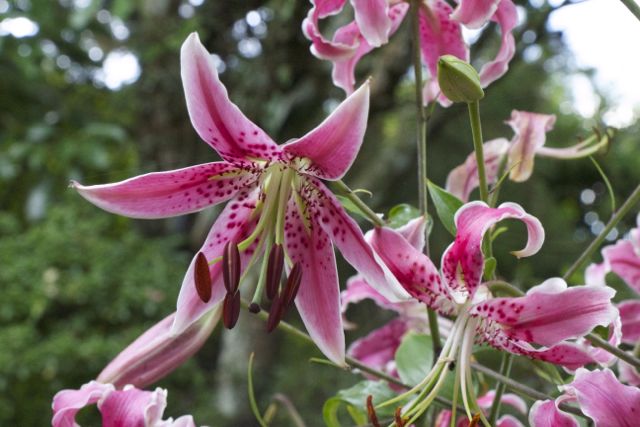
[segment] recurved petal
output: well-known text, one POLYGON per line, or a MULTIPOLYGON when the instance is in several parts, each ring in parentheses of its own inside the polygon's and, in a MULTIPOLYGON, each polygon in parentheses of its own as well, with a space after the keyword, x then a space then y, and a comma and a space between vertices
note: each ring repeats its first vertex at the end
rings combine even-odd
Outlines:
POLYGON ((292 199, 288 203, 285 224, 285 251, 293 263, 300 263, 302 274, 301 284, 295 302, 299 313, 311 337, 318 347, 330 360, 341 366, 345 366, 345 341, 340 306, 339 285, 333 248, 329 237, 315 221, 310 220, 310 230, 303 221, 297 203, 292 199))
POLYGON ((369 284, 391 302, 396 302, 408 299, 408 295, 400 284, 367 242, 357 224, 345 211, 340 203, 321 181, 310 177, 300 194, 307 204, 311 214, 329 236, 347 261, 362 275, 369 284))
POLYGON ((368 284, 362 275, 358 274, 348 279, 347 282, 346 289, 341 292, 341 304, 343 313, 345 312, 350 304, 354 304, 362 301, 366 299, 372 299, 379 307, 395 311, 399 304, 400 303, 391 303, 383 296, 368 284))
POLYGON ((619 304, 618 307, 620 314, 622 326, 622 342, 632 345, 636 345, 640 340, 640 300, 628 300, 619 304))
POLYGON ((501 32, 501 46, 495 58, 491 61, 483 65, 479 74, 481 84, 484 88, 502 76, 507 72, 509 63, 515 53, 515 40, 512 34, 512 30, 517 24, 517 11, 515 6, 511 0, 501 0, 495 14, 492 19, 500 26, 501 32))
POLYGON ((400 227, 396 230, 407 242, 417 250, 422 251, 424 247, 425 243, 425 232, 427 224, 425 218, 421 216, 411 220, 404 225, 400 227))
POLYGON ((556 119, 555 115, 549 115, 513 110, 510 119, 506 123, 511 126, 514 132, 514 136, 512 140, 512 146, 509 152, 510 179, 516 182, 522 182, 527 180, 531 175, 533 168, 536 150, 544 145, 546 140, 546 133, 552 129, 556 119))
POLYGON ((638 293, 640 293, 640 257, 636 252, 633 243, 628 240, 620 240, 614 245, 607 246, 601 251, 604 258, 608 263, 612 271, 622 278, 628 285, 638 293))
POLYGON ((451 18, 463 24, 467 27, 473 29, 479 28, 486 24, 496 11, 501 0, 461 0, 451 15, 451 18))
POLYGON ((640 414, 640 389, 636 387, 623 385, 617 380, 612 371, 608 369, 591 371, 584 369, 578 369, 574 381, 565 387, 566 392, 576 396, 582 412, 594 420, 597 427, 604 427, 635 426, 638 422, 638 414, 640 414))
POLYGON ((504 415, 499 418, 496 422, 496 427, 524 427, 524 426, 518 419, 511 415, 504 415))
POLYGON ((332 15, 340 12, 346 0, 316 2, 313 8, 310 9, 302 24, 302 29, 304 36, 312 42, 311 53, 318 58, 334 61, 346 59, 352 56, 358 46, 358 40, 353 39, 350 43, 346 43, 342 40, 338 40, 334 37, 333 41, 329 40, 322 35, 319 26, 319 20, 329 15, 332 15))
POLYGON ((420 45, 423 59, 433 79, 437 77, 437 64, 439 57, 447 54, 453 55, 463 60, 468 61, 469 53, 463 38, 459 22, 453 20, 449 17, 453 9, 443 0, 429 0, 420 8, 420 45))
POLYGON ((261 129, 246 117, 234 103, 229 99, 226 89, 219 79, 216 67, 212 57, 200 42, 197 33, 192 33, 182 45, 181 54, 181 73, 188 111, 193 125, 200 137, 219 153, 222 158, 236 164, 246 164, 248 158, 267 159, 275 159, 279 157, 280 149, 276 143, 261 129))
POLYGON ((619 359, 618 367, 619 375, 619 380, 633 386, 640 387, 640 373, 631 365, 619 359))
POLYGON ((370 241, 373 248, 407 292, 413 297, 424 303, 429 307, 441 309, 443 301, 448 295, 443 286, 442 281, 437 269, 426 255, 409 244, 409 242, 396 231, 386 227, 375 229, 370 241))
POLYGON ((541 247, 544 240, 544 230, 539 220, 531 215, 526 213, 520 205, 513 203, 504 203, 496 208, 491 208, 481 201, 474 201, 466 204, 457 211, 454 219, 457 227, 457 234, 454 242, 447 248, 442 257, 441 265, 443 278, 449 287, 454 293, 453 297, 458 302, 462 302, 474 294, 480 283, 484 262, 481 247, 483 237, 487 230, 495 224, 505 219, 517 219, 523 221, 527 227, 528 237, 527 243, 524 249, 512 252, 517 257, 524 257, 534 255, 541 247))
POLYGON ((257 179, 253 173, 225 162, 214 162, 171 171, 150 173, 115 183, 90 186, 84 186, 72 180, 70 186, 78 191, 87 200, 106 211, 134 218, 163 218, 195 212, 232 198, 241 189, 257 179))
MULTIPOLYGON (((527 410, 527 406, 525 402, 522 398, 517 395, 509 393, 506 393, 501 396, 501 402, 510 406, 522 414, 526 414, 527 410)), ((477 403, 481 408, 488 409, 492 407, 495 397, 495 390, 490 390, 482 396, 477 398, 477 403)))
MULTIPOLYGON (((446 190, 454 195, 464 202, 467 202, 471 193, 479 184, 479 180, 475 152, 472 152, 466 159, 464 163, 453 169, 448 175, 446 183, 446 190)), ((503 157, 505 156, 510 146, 509 140, 503 138, 499 138, 487 142, 483 144, 483 148, 486 178, 489 185, 498 181, 498 170, 503 157)))
POLYGON ((544 401, 536 401, 531 408, 529 415, 529 424, 533 427, 579 427, 580 424, 571 416, 564 412, 559 410, 558 405, 558 401, 546 400, 544 401))
POLYGON ((78 411, 86 406, 97 402, 115 389, 113 385, 109 384, 103 384, 92 380, 91 382, 84 385, 78 390, 73 390, 69 389, 60 391, 54 396, 52 405, 53 415, 52 423, 53 427, 76 427, 75 418, 78 411))
POLYGON ((347 171, 355 159, 363 140, 366 128, 369 106, 369 83, 367 82, 337 107, 320 125, 304 136, 285 145, 283 151, 293 158, 309 159, 298 168, 302 172, 325 179, 333 180, 340 179, 347 171))
MULTIPOLYGON (((240 242, 250 235, 255 227, 257 219, 253 217, 259 192, 258 188, 241 190, 234 199, 230 201, 216 220, 199 252, 203 253, 210 262, 216 258, 221 257, 225 244, 230 240, 240 242)), ((178 335, 199 319, 202 315, 211 310, 224 298, 226 291, 223 282, 222 263, 218 262, 210 266, 212 289, 211 299, 206 303, 202 301, 197 292, 194 280, 194 272, 196 257, 194 257, 183 280, 178 298, 176 315, 170 332, 178 335)), ((256 241, 251 246, 241 253, 241 262, 242 270, 246 269, 253 253, 256 249, 256 241)))
POLYGON ((96 379, 101 382, 113 384, 119 388, 129 384, 142 388, 155 382, 167 375, 187 360, 200 349, 212 332, 220 317, 220 310, 216 309, 201 318, 181 333, 177 334, 171 333, 171 327, 174 321, 175 313, 171 314, 144 333, 114 358, 96 379))
POLYGON ((615 295, 615 290, 605 287, 579 286, 568 288, 563 279, 553 278, 529 290, 525 296, 514 298, 493 298, 476 305, 470 310, 472 314, 484 317, 498 323, 507 335, 513 338, 546 346, 551 346, 568 339, 582 337, 598 325, 607 326, 616 319, 618 312, 611 302, 611 298, 615 295))
POLYGON ((378 47, 388 42, 388 39, 392 24, 388 15, 389 9, 389 5, 387 0, 351 0, 355 14, 355 20, 365 40, 373 47, 378 47))
POLYGON ((166 401, 167 391, 159 388, 152 392, 135 389, 133 386, 127 386, 122 390, 117 390, 110 393, 102 400, 97 404, 102 415, 102 427, 118 427, 127 425, 136 426, 156 426, 161 420, 162 415, 166 406, 166 401))

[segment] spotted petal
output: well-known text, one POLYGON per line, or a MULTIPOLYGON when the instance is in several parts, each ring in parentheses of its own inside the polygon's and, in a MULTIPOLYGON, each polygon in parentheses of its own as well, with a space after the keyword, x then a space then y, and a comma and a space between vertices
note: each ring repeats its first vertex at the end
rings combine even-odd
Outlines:
POLYGON ((334 180, 339 179, 345 174, 352 164, 361 146, 366 128, 369 106, 369 83, 367 82, 338 106, 321 124, 304 136, 284 146, 283 151, 292 157, 307 159, 309 163, 299 167, 300 171, 325 179, 334 180))
POLYGON ((590 417, 598 427, 636 426, 638 422, 638 414, 640 414, 640 389, 622 384, 618 381, 611 370, 607 369, 600 371, 589 371, 585 369, 578 369, 574 381, 565 387, 567 392, 576 397, 583 413, 590 417))
POLYGON ((508 65, 515 53, 515 40, 512 31, 517 24, 517 11, 515 6, 511 0, 501 0, 495 14, 492 19, 500 26, 501 32, 501 46, 495 58, 483 66, 479 72, 480 82, 484 88, 505 74, 508 69, 508 65))
POLYGON ((409 295, 405 292, 400 284, 367 242, 357 224, 345 211, 341 204, 322 182, 316 179, 310 178, 308 185, 301 189, 301 195, 310 208, 310 214, 315 217, 322 228, 329 236, 343 256, 357 271, 361 273, 369 284, 391 302, 395 302, 408 299, 409 295))
MULTIPOLYGON (((221 256, 226 243, 231 240, 237 243, 249 236, 255 227, 256 218, 251 217, 254 212, 259 192, 257 188, 252 190, 242 190, 237 197, 230 201, 216 220, 200 250, 209 261, 221 256)), ((194 272, 196 257, 194 257, 183 280, 177 303, 177 309, 171 332, 177 334, 182 332, 199 319, 203 315, 213 309, 224 297, 226 293, 223 283, 222 267, 220 261, 209 267, 212 285, 212 295, 208 303, 204 303, 197 293, 194 278, 194 272)), ((242 270, 246 269, 255 249, 255 243, 241 254, 242 270)))
POLYGON ((527 228, 528 240, 524 249, 512 252, 516 257, 524 257, 533 255, 540 249, 544 240, 544 230, 538 219, 526 213, 520 205, 513 203, 504 203, 497 208, 491 208, 481 201, 474 201, 466 204, 457 211, 454 219, 457 229, 457 234, 455 240, 446 250, 443 255, 441 265, 443 277, 451 290, 453 299, 460 304, 474 294, 480 283, 484 261, 481 249, 482 239, 487 230, 499 221, 510 218, 518 219, 524 222, 527 228))
POLYGON ((239 164, 244 164, 251 159, 277 159, 281 150, 274 141, 261 129, 246 117, 235 104, 230 101, 226 89, 219 79, 216 67, 212 57, 200 42, 197 33, 192 33, 182 45, 181 54, 181 73, 188 111, 193 125, 200 137, 219 153, 222 158, 232 163, 239 164))
POLYGON ((536 151, 545 144, 546 137, 546 133, 552 129, 555 122, 555 115, 550 115, 514 110, 513 109, 510 120, 505 123, 511 126, 515 134, 512 143, 512 147, 509 153, 509 165, 513 166, 510 172, 510 179, 517 182, 522 182, 527 180, 532 173, 536 151))
POLYGON ((257 179, 248 170, 240 169, 229 163, 216 162, 193 166, 173 171, 151 173, 128 179, 117 183, 89 186, 84 186, 74 181, 71 184, 84 198, 104 210, 129 217, 150 219, 170 217, 199 211, 209 206, 228 200, 237 194, 240 188, 257 179))
POLYGON ((615 290, 605 287, 579 286, 568 288, 565 281, 559 278, 552 278, 529 290, 525 296, 514 298, 493 298, 476 305, 471 309, 471 314, 481 316, 499 323, 502 329, 511 337, 546 346, 552 346, 564 340, 583 336, 598 325, 607 326, 616 319, 618 312, 611 302, 611 298, 615 295, 615 290))
POLYGON ((341 366, 345 365, 345 340, 340 309, 339 285, 333 248, 329 237, 315 221, 311 221, 309 230, 301 216, 297 203, 292 199, 288 204, 285 222, 285 241, 286 253, 293 263, 301 263, 302 271, 301 284, 295 302, 299 313, 311 337, 318 347, 330 360, 341 366))
POLYGON ((204 316, 180 334, 172 334, 171 329, 176 313, 171 314, 148 330, 126 348, 100 373, 97 380, 104 383, 111 383, 120 388, 128 384, 141 388, 154 383, 171 372, 187 360, 200 349, 212 332, 220 317, 221 310, 217 309, 204 316))
MULTIPOLYGON (((448 175, 446 183, 446 190, 454 195, 464 202, 467 202, 471 193, 479 184, 479 180, 475 152, 472 152, 466 159, 464 163, 453 169, 448 175)), ((498 180, 498 170, 503 157, 505 156, 510 146, 509 141, 504 138, 499 138, 487 142, 483 144, 483 148, 485 168, 485 173, 488 185, 494 183, 498 180)))

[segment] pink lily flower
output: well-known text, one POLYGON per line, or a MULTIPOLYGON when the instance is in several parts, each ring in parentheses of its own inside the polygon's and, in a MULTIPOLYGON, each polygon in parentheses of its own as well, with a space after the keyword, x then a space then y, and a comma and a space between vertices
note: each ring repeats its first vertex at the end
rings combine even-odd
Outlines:
POLYGON ((469 363, 474 342, 485 342, 498 349, 550 362, 574 369, 594 361, 592 355, 582 346, 566 340, 583 336, 598 325, 608 325, 616 319, 617 311, 610 302, 615 292, 612 288, 583 286, 569 288, 561 278, 554 278, 530 289, 525 296, 510 298, 493 298, 489 289, 481 280, 484 266, 481 244, 484 234, 497 222, 511 217, 525 223, 528 233, 528 242, 523 250, 512 252, 517 257, 533 256, 540 248, 544 239, 544 231, 539 221, 514 203, 505 203, 493 209, 482 202, 471 202, 460 208, 454 217, 457 230, 455 241, 443 252, 440 273, 428 257, 415 249, 394 230, 383 228, 375 230, 372 245, 401 283, 412 296, 444 315, 457 315, 438 362, 424 380, 406 395, 427 386, 433 387, 421 403, 416 403, 410 411, 410 415, 426 410, 446 375, 446 367, 454 360, 458 360, 460 388, 469 420, 473 409, 469 402, 472 395, 467 388, 471 378, 469 363))
MULTIPOLYGON (((510 179, 515 182, 523 182, 530 178, 533 171, 535 155, 559 159, 575 159, 585 157, 593 154, 608 144, 608 136, 597 142, 596 135, 571 147, 561 148, 545 147, 546 133, 552 130, 556 119, 555 115, 542 114, 523 111, 513 110, 509 121, 504 122, 512 128, 514 135, 510 141, 500 138, 488 141, 484 144, 485 172, 488 184, 493 184, 497 182, 501 173, 508 171, 510 179)), ((472 151, 463 163, 452 170, 447 177, 446 189, 463 201, 467 202, 471 193, 479 184, 475 155, 472 151)))
POLYGON ((336 180, 341 178, 352 164, 363 140, 368 115, 369 87, 367 82, 340 104, 324 122, 303 137, 279 146, 261 129, 247 118, 229 98, 226 89, 220 81, 212 58, 193 32, 181 48, 181 72, 189 114, 196 132, 225 160, 164 172, 152 173, 111 184, 88 186, 72 183, 83 197, 107 211, 135 218, 164 218, 198 211, 221 202, 230 201, 214 224, 201 249, 190 265, 180 291, 172 332, 179 334, 224 300, 223 319, 226 327, 232 327, 237 320, 240 308, 239 284, 245 272, 258 260, 263 259, 260 278, 251 308, 258 311, 263 289, 272 303, 269 330, 273 329, 294 301, 309 333, 322 352, 335 363, 344 364, 344 337, 339 305, 339 289, 333 244, 337 246, 347 261, 366 277, 368 282, 388 298, 397 300, 408 297, 403 289, 365 241, 360 229, 321 180, 336 180), (291 272, 286 284, 280 289, 283 262, 291 272))
MULTIPOLYGON (((484 65, 480 71, 481 85, 485 87, 502 76, 508 70, 508 64, 515 52, 515 42, 512 32, 517 23, 517 11, 511 0, 460 0, 455 10, 445 0, 424 0, 420 9, 420 40, 423 61, 430 73, 430 78, 424 85, 424 103, 438 99, 445 107, 449 102, 440 92, 437 81, 437 61, 440 56, 450 54, 468 62, 469 49, 462 37, 462 25, 475 30, 490 21, 495 21, 501 28, 501 46, 495 58, 484 65)), ((341 88, 348 94, 352 93, 355 86, 355 68, 360 59, 375 48, 387 43, 390 36, 397 31, 409 8, 408 2, 400 0, 352 0, 355 18, 352 22, 338 29, 331 40, 324 37, 319 28, 319 21, 329 16, 341 13, 347 0, 312 0, 312 7, 302 25, 304 34, 312 42, 311 51, 318 58, 333 61, 333 80, 335 85, 341 88)))
POLYGON ((576 427, 580 425, 572 416, 558 409, 559 402, 576 401, 579 405, 582 412, 594 421, 596 427, 632 427, 638 425, 638 415, 640 411, 640 391, 637 387, 627 386, 620 383, 609 369, 592 371, 581 368, 577 372, 573 382, 564 387, 565 393, 554 401, 538 401, 532 406, 529 416, 529 421, 532 427, 576 427))
POLYGON ((79 390, 62 390, 55 395, 53 401, 53 416, 52 423, 53 427, 79 427, 75 420, 77 412, 88 405, 97 403, 98 408, 102 416, 102 427, 111 427, 141 426, 148 427, 196 427, 192 415, 181 416, 175 420, 171 418, 162 420, 166 404, 167 391, 158 387, 154 392, 138 390, 132 386, 126 386, 121 390, 116 390, 112 384, 105 384, 92 381, 82 386, 79 390))
MULTIPOLYGON (((523 399, 516 395, 510 393, 506 393, 501 396, 501 403, 509 405, 519 413, 525 415, 527 414, 527 406, 523 399)), ((480 409, 486 413, 492 407, 495 396, 495 391, 491 390, 484 395, 477 398, 477 403, 480 409)), ((496 422, 495 427, 525 427, 518 419, 511 415, 502 415, 496 422)), ((438 415, 435 422, 435 427, 449 427, 451 424, 452 411, 448 410, 443 410, 438 415)), ((469 427, 469 421, 464 417, 458 417, 455 424, 456 427, 469 427)))
POLYGON ((97 378, 97 382, 112 384, 118 388, 130 384, 141 389, 154 383, 167 375, 181 365, 198 351, 208 339, 220 318, 223 310, 219 307, 203 316, 177 335, 170 330, 175 318, 175 313, 168 316, 145 332, 113 359, 103 370, 97 378))

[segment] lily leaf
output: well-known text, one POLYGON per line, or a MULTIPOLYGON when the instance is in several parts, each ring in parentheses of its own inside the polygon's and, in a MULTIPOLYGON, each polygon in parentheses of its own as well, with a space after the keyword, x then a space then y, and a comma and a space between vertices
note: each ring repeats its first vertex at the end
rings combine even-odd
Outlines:
MULTIPOLYGON (((339 391, 336 395, 328 399, 323 406, 323 419, 327 427, 341 427, 338 415, 340 408, 344 405, 354 422, 358 425, 366 424, 367 418, 365 406, 368 395, 372 395, 374 404, 380 403, 395 396, 395 392, 389 388, 386 382, 382 381, 371 381, 367 380, 359 383, 348 389, 339 391)), ((385 407, 376 411, 379 416, 392 416, 394 412, 394 407, 385 407)))
POLYGON ((428 335, 411 332, 404 336, 396 352, 395 357, 396 366, 400 377, 403 382, 410 385, 414 385, 423 380, 430 370, 433 363, 432 338, 428 335))
POLYGON ((336 195, 341 204, 346 210, 363 218, 369 220, 369 218, 359 207, 346 197, 340 195, 336 195))
POLYGON ((456 228, 454 218, 456 212, 463 204, 463 202, 455 196, 428 180, 428 185, 429 193, 434 204, 439 218, 444 227, 454 236, 456 235, 456 228))
POLYGON ((388 223, 390 227, 394 228, 398 228, 406 224, 411 220, 416 218, 420 216, 420 212, 419 209, 409 204, 403 203, 395 206, 390 209, 388 215, 388 223))

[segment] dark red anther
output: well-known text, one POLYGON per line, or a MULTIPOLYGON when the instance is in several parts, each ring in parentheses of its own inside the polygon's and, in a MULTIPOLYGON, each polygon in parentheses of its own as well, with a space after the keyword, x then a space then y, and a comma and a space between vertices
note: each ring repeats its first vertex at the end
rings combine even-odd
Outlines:
POLYGON ((201 300, 206 304, 211 299, 212 291, 212 285, 207 257, 201 252, 199 252, 196 257, 194 269, 194 280, 197 293, 201 300))
POLYGON ((480 413, 476 413, 473 417, 469 423, 469 427, 476 427, 480 425, 481 418, 481 414, 480 413))
POLYGON ((224 248, 222 257, 223 281, 228 294, 234 294, 238 289, 239 284, 241 267, 240 254, 236 243, 232 241, 228 241, 224 248))
POLYGON ((282 295, 276 295, 272 301, 267 322, 267 332, 270 333, 277 327, 282 317, 284 305, 282 304, 283 300, 282 295))
POLYGON ((370 422, 373 427, 380 427, 380 424, 377 417, 376 413, 375 408, 372 401, 372 395, 368 395, 367 398, 366 402, 367 410, 368 417, 370 422))
POLYGON ((406 420, 402 417, 401 413, 402 409, 403 408, 399 407, 395 409, 394 419, 395 423, 394 427, 404 427, 406 424, 406 420))
POLYGON ((283 291, 284 307, 289 308, 294 301, 298 291, 301 283, 302 273, 302 268, 300 263, 296 262, 293 266, 290 272, 285 286, 283 291))
POLYGON ((227 294, 224 299, 223 304, 223 322, 224 326, 228 329, 232 329, 235 325, 239 317, 240 311, 240 292, 238 291, 233 294, 227 294))
POLYGON ((248 308, 248 309, 251 313, 256 314, 260 312, 261 310, 261 308, 259 304, 255 303, 251 303, 248 308))
POLYGON ((274 244, 271 249, 269 256, 266 275, 266 294, 268 299, 272 301, 278 292, 284 265, 284 252, 281 244, 274 244))

